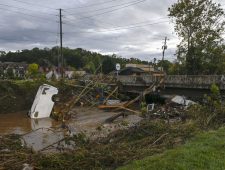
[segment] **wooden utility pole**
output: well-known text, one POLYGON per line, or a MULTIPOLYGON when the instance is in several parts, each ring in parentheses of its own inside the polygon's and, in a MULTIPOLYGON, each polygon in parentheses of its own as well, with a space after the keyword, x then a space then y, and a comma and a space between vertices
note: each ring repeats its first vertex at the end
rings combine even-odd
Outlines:
POLYGON ((162 68, 161 68, 163 72, 163 63, 165 54, 165 50, 167 49, 167 37, 165 37, 164 45, 162 47, 163 52, 162 55, 162 59, 161 64, 162 62, 161 66, 162 68))
POLYGON ((61 67, 60 71, 61 69, 61 75, 63 79, 64 73, 64 66, 63 51, 63 44, 62 40, 63 36, 62 29, 62 9, 59 9, 60 24, 60 55, 61 63, 61 67))
POLYGON ((165 51, 167 48, 167 37, 165 37, 164 45, 162 47, 163 52, 162 55, 163 53, 162 57, 162 61, 164 61, 165 51))

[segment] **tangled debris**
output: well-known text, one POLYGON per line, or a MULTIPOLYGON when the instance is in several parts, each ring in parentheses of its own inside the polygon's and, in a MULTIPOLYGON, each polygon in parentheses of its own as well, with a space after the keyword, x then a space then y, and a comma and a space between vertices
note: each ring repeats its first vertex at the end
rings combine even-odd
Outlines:
POLYGON ((184 124, 179 123, 177 124, 168 124, 164 122, 158 121, 143 120, 143 121, 131 128, 114 132, 105 138, 99 138, 94 141, 89 140, 82 134, 78 134, 72 137, 65 138, 65 142, 74 142, 76 146, 72 151, 63 153, 47 154, 32 152, 22 146, 20 141, 19 136, 6 136, 2 137, 0 149, 9 149, 6 151, 1 151, 1 159, 3 160, 0 166, 1 168, 12 169, 21 169, 24 163, 26 163, 37 169, 109 169, 114 169, 129 162, 130 161, 163 152, 165 149, 172 148, 183 143, 186 139, 192 137, 196 129, 192 123, 188 122, 184 124))

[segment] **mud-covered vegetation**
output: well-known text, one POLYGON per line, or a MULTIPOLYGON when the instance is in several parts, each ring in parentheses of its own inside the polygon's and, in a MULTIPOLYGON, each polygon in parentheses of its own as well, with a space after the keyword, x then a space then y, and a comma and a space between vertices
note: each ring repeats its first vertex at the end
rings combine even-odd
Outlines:
POLYGON ((42 82, 34 81, 1 81, 0 86, 0 114, 3 113, 9 113, 21 111, 30 109, 31 106, 37 91, 42 82))
POLYGON ((76 145, 75 150, 69 152, 63 153, 51 154, 33 153, 29 150, 22 147, 18 136, 6 136, 4 140, 9 142, 2 142, 0 148, 4 149, 2 153, 4 159, 0 165, 8 169, 20 169, 20 166, 16 167, 13 165, 26 163, 38 169, 113 169, 126 164, 133 160, 142 158, 159 153, 161 153, 167 149, 172 148, 184 143, 189 138, 194 135, 196 129, 192 123, 188 122, 183 124, 177 123, 169 124, 164 121, 154 121, 146 120, 131 129, 118 131, 108 136, 107 138, 99 139, 95 141, 90 141, 82 135, 78 135, 65 140, 70 141, 75 141, 76 145), (11 159, 11 162, 7 161, 11 159))

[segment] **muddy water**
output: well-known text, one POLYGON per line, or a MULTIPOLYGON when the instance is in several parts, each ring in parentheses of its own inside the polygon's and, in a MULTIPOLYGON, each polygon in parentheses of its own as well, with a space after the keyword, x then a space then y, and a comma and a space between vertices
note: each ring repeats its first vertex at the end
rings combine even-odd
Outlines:
MULTIPOLYGON (((36 151, 40 151, 47 147, 49 151, 54 152, 56 148, 60 147, 58 142, 65 138, 65 136, 72 135, 80 133, 84 133, 87 137, 94 140, 99 137, 106 137, 110 133, 119 129, 125 129, 135 125, 137 123, 143 119, 138 116, 130 115, 124 118, 123 117, 119 118, 114 122, 109 124, 105 123, 105 120, 119 113, 111 112, 106 112, 102 110, 95 108, 74 108, 72 118, 66 123, 69 130, 61 128, 61 122, 57 122, 50 118, 40 119, 31 119, 27 117, 26 112, 22 112, 18 113, 0 115, 0 135, 11 134, 26 134, 21 136, 26 146, 36 151), (52 146, 53 143, 54 145, 52 149, 47 146, 52 146)), ((62 144, 64 149, 66 146, 69 150, 72 146, 67 146, 67 144, 62 144)))
POLYGON ((23 134, 28 132, 32 130, 31 125, 31 120, 27 117, 26 112, 21 112, 17 113, 1 114, 0 115, 0 134, 23 134))
POLYGON ((24 134, 36 129, 41 128, 48 128, 53 127, 58 125, 59 123, 50 118, 42 119, 31 119, 27 116, 26 112, 18 112, 18 113, 0 114, 0 135, 11 134, 24 134))
POLYGON ((23 142, 25 143, 27 147, 32 148, 36 151, 40 150, 45 147, 63 138, 64 138, 64 134, 61 132, 56 132, 52 130, 53 128, 60 127, 61 123, 57 122, 50 118, 40 119, 31 119, 27 116, 26 112, 17 112, 19 113, 1 114, 0 115, 0 135, 14 134, 18 134, 22 135, 23 142))

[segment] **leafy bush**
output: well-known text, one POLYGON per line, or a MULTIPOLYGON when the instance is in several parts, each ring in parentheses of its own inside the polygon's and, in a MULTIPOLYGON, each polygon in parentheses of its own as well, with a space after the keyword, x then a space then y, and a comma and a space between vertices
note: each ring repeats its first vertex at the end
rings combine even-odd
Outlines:
POLYGON ((192 117, 198 124, 201 128, 218 127, 225 123, 225 108, 222 104, 221 100, 220 99, 220 91, 218 87, 214 83, 211 87, 211 94, 209 95, 205 95, 204 97, 204 101, 203 105, 194 105, 188 109, 188 115, 192 117))

